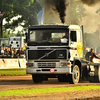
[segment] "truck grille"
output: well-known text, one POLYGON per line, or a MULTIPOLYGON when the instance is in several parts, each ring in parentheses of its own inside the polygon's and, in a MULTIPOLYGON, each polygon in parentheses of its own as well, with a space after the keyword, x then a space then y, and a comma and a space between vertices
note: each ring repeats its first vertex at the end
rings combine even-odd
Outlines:
POLYGON ((55 68, 56 67, 56 63, 38 63, 38 68, 55 68))
POLYGON ((67 55, 66 53, 66 49, 60 50, 56 50, 52 49, 48 50, 42 49, 44 50, 39 49, 41 50, 28 50, 28 60, 46 60, 50 59, 48 60, 61 59, 66 59, 67 55))

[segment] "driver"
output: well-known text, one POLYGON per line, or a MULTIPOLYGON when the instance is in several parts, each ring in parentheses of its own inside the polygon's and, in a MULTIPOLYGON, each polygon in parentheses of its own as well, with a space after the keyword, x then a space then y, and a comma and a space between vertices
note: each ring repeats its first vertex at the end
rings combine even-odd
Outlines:
POLYGON ((68 39, 69 37, 68 31, 67 33, 66 31, 65 36, 61 37, 64 38, 68 39))
POLYGON ((69 33, 67 32, 64 34, 66 35, 61 38, 63 39, 67 39, 67 44, 69 44, 69 33))
POLYGON ((40 33, 41 40, 47 40, 46 34, 44 33, 40 33))

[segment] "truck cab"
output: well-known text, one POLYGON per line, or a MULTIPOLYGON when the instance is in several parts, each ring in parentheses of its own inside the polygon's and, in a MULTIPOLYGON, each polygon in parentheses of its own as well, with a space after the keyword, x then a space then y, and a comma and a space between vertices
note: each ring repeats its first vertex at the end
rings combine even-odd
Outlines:
POLYGON ((38 83, 48 79, 49 78, 58 78, 58 79, 60 82, 65 81, 67 81, 72 84, 72 83, 74 84, 78 83, 81 76, 81 73, 82 71, 80 58, 83 57, 83 35, 82 26, 76 25, 69 25, 71 26, 65 25, 39 25, 37 26, 32 26, 28 28, 28 33, 26 34, 27 48, 27 59, 26 57, 27 62, 26 73, 28 74, 32 74, 32 78, 35 83, 38 83))

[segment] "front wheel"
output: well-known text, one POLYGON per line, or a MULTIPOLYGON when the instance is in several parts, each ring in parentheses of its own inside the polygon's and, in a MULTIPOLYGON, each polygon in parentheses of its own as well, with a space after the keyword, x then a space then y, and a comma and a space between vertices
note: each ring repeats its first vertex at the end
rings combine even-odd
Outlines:
POLYGON ((80 76, 80 71, 78 65, 75 65, 72 70, 72 74, 69 75, 69 83, 72 84, 77 84, 79 82, 80 76))
POLYGON ((42 83, 43 79, 43 76, 41 75, 32 75, 32 79, 34 82, 35 83, 42 83))
POLYGON ((61 82, 67 82, 68 80, 67 81, 67 76, 65 75, 59 75, 58 77, 58 81, 61 82))

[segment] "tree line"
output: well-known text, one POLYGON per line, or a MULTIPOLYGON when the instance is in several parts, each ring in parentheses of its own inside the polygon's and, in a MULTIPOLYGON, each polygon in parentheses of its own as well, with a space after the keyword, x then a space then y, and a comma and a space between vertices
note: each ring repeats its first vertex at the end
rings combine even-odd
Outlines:
MULTIPOLYGON (((4 16, 3 14, 3 19, 0 19, 0 21, 4 19, 5 19, 6 23, 6 24, 3 25, 3 32, 4 36, 2 37, 7 37, 7 33, 9 35, 13 35, 13 32, 11 33, 8 31, 5 30, 10 29, 14 31, 16 27, 20 26, 19 25, 23 27, 25 32, 25 30, 26 30, 29 25, 33 25, 37 24, 37 14, 42 8, 39 3, 36 2, 36 0, 0 0, 0 13, 5 12, 4 16), (18 15, 22 16, 20 17, 16 20, 13 20, 11 23, 11 19, 14 17, 18 16, 18 15), (24 22, 24 24, 20 24, 23 22, 24 22)), ((18 31, 17 35, 20 35, 18 31)))

